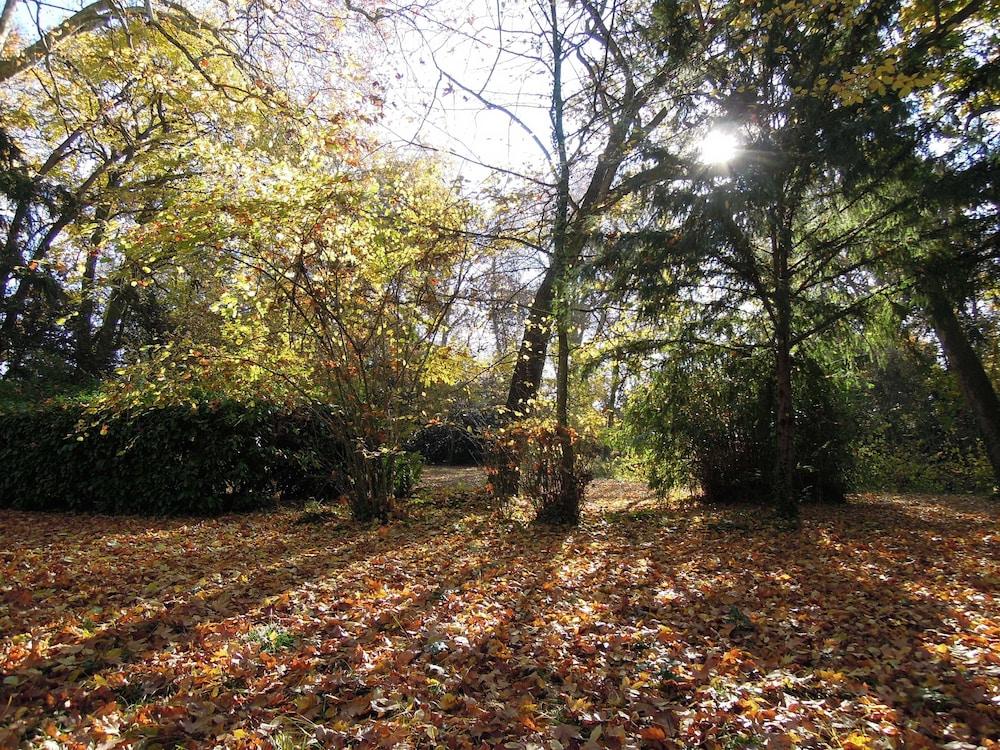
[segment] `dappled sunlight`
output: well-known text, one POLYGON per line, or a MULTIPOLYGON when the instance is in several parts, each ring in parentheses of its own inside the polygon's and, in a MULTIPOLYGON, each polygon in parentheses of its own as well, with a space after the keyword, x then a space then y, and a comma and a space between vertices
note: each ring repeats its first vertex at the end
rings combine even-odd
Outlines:
POLYGON ((81 0, 5 0, 0 20, 0 624, 0 750, 309 750, 313 748, 502 750, 1000 750, 1000 502, 984 495, 1000 487, 1000 317, 996 154, 1000 143, 996 3, 609 0, 395 3, 343 0, 81 0))
POLYGON ((807 508, 800 532, 778 532, 749 507, 717 510, 707 523, 697 502, 657 499, 638 485, 606 480, 594 484, 581 528, 549 531, 497 520, 480 500, 430 501, 425 493, 401 509, 406 519, 378 529, 337 521, 303 526, 292 511, 188 523, 181 548, 166 543, 179 526, 110 518, 83 518, 78 533, 42 542, 66 517, 4 512, 4 641, 4 742, 41 736, 83 741, 267 744, 283 734, 327 744, 443 741, 464 745, 495 737, 619 744, 652 739, 671 748, 737 738, 795 737, 806 744, 850 736, 909 747, 989 738, 997 729, 1000 694, 1000 622, 995 598, 1000 571, 991 547, 996 510, 982 500, 866 496, 837 516, 820 507, 807 508), (43 598, 33 586, 71 549, 77 564, 43 598), (91 529, 98 524, 107 532, 87 552, 91 529), (943 533, 957 524, 966 530, 961 536, 943 533), (26 566, 18 539, 34 557, 26 566))

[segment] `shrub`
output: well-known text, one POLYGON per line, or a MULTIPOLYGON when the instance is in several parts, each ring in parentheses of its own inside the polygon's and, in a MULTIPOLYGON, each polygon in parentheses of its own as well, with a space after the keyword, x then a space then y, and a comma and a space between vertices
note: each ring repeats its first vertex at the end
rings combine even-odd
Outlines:
POLYGON ((536 520, 548 523, 575 523, 578 519, 586 487, 593 475, 592 470, 598 451, 598 442, 582 436, 571 428, 568 434, 575 456, 575 472, 567 477, 562 467, 562 455, 563 435, 555 425, 543 419, 527 418, 507 425, 491 435, 491 464, 487 470, 491 478, 490 486, 495 497, 505 502, 511 494, 518 494, 532 504, 536 520), (500 486, 504 476, 514 477, 517 487, 500 486))
POLYGON ((408 497, 413 494, 414 489, 419 482, 423 468, 423 458, 419 453, 409 452, 403 452, 394 457, 395 464, 393 493, 396 498, 408 497))
POLYGON ((870 363, 865 374, 866 388, 857 397, 859 422, 858 439, 855 445, 856 460, 852 479, 855 486, 865 489, 911 492, 989 492, 993 484, 993 475, 973 417, 964 401, 953 376, 942 367, 935 350, 912 343, 910 347, 891 348, 879 360, 870 363))
POLYGON ((495 411, 485 410, 466 410, 454 414, 442 421, 438 421, 424 426, 406 443, 407 450, 420 453, 427 463, 462 466, 482 464, 486 458, 487 442, 486 434, 490 429, 498 427, 501 423, 499 416, 495 411))
POLYGON ((890 441, 884 434, 874 433, 864 435, 866 439, 857 446, 856 469, 853 478, 855 485, 862 489, 905 492, 949 493, 988 492, 993 480, 992 469, 984 452, 975 444, 965 451, 961 446, 944 444, 936 448, 918 440, 903 443, 890 441))
MULTIPOLYGON (((776 437, 774 418, 776 396, 770 357, 763 353, 752 356, 720 351, 675 361, 662 371, 638 398, 633 398, 627 409, 633 443, 647 455, 651 484, 662 491, 687 483, 696 485, 707 499, 715 502, 768 501, 775 491, 776 437)), ((850 461, 847 426, 834 387, 814 362, 802 361, 795 368, 796 448, 799 487, 804 498, 825 501, 840 501, 845 497, 845 477, 850 461)))
POLYGON ((188 405, 161 406, 96 415, 81 402, 54 402, 0 413, 0 506, 32 510, 65 510, 113 513, 171 514, 213 514, 273 506, 279 500, 341 495, 347 488, 336 468, 347 448, 312 407, 290 409, 268 404, 246 405, 229 401, 210 401, 188 405))

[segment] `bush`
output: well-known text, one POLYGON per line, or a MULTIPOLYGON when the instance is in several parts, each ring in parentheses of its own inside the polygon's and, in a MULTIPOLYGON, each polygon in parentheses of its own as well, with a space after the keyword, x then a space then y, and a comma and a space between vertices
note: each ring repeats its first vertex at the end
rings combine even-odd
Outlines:
POLYGON ((420 479, 423 468, 423 458, 419 453, 409 452, 403 452, 395 456, 394 484, 393 493, 395 497, 399 498, 411 496, 420 479))
POLYGON ((490 478, 489 489, 497 500, 506 503, 512 494, 518 494, 532 504, 536 520, 547 523, 574 523, 578 521, 586 487, 593 477, 592 469, 598 452, 598 444, 593 440, 582 436, 571 428, 566 432, 547 420, 536 418, 526 418, 509 424, 491 434, 490 464, 486 470, 490 478), (563 437, 568 435, 575 457, 574 474, 567 476, 562 469, 562 453, 563 437))
MULTIPOLYGON (((633 398, 627 410, 633 444, 647 454, 651 484, 662 491, 684 484, 696 484, 706 499, 714 502, 769 501, 775 492, 776 441, 775 418, 776 391, 771 370, 771 358, 765 353, 752 356, 728 352, 716 352, 675 361, 660 373, 639 398, 633 398)), ((850 461, 847 425, 834 387, 813 362, 797 362, 795 392, 798 483, 803 498, 824 501, 843 500, 850 461)))
POLYGON ((954 377, 941 366, 935 349, 912 345, 888 350, 880 360, 871 362, 865 374, 866 388, 857 396, 859 429, 855 449, 854 485, 862 489, 910 492, 990 492, 994 479, 974 419, 962 397, 954 377))
POLYGON ((176 514, 214 514, 273 506, 279 500, 339 496, 348 488, 336 469, 348 449, 313 408, 286 408, 268 404, 247 405, 233 402, 210 401, 193 405, 173 405, 123 411, 102 417, 78 402, 55 402, 0 413, 0 506, 31 510, 66 510, 111 513, 176 514))
POLYGON ((417 432, 406 444, 407 450, 420 453, 427 463, 462 466, 482 464, 486 457, 487 443, 486 432, 501 425, 501 421, 496 411, 482 410, 467 410, 452 415, 445 420, 426 425, 417 432))
POLYGON ((985 453, 974 444, 966 450, 954 445, 942 445, 936 449, 917 440, 906 443, 892 442, 881 433, 865 434, 865 439, 857 447, 857 465, 853 479, 856 486, 867 490, 931 493, 988 493, 991 487, 993 478, 992 470, 985 453))

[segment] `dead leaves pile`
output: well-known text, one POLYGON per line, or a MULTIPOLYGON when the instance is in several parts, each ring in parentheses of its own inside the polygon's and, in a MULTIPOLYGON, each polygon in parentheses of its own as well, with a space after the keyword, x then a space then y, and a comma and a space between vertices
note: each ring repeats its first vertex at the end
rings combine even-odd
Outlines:
POLYGON ((344 519, 300 525, 294 512, 191 521, 32 514, 0 510, 0 747, 319 747, 687 748, 995 748, 1000 731, 1000 627, 997 507, 984 500, 865 496, 842 508, 807 508, 801 532, 778 532, 749 509, 710 510, 691 504, 658 505, 633 484, 596 482, 583 526, 573 530, 542 531, 505 522, 466 496, 413 504, 405 519, 383 529, 357 527, 344 519))

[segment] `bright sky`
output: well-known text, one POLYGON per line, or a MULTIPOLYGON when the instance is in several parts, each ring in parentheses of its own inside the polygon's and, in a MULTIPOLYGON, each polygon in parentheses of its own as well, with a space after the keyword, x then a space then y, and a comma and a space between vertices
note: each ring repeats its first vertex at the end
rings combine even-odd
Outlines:
POLYGON ((445 0, 432 7, 413 28, 395 27, 395 36, 386 35, 385 44, 389 74, 389 95, 384 126, 394 139, 434 147, 469 160, 461 167, 463 175, 476 183, 489 175, 492 167, 543 176, 546 159, 535 138, 548 148, 550 139, 549 102, 551 81, 537 61, 528 59, 535 37, 532 19, 506 8, 499 24, 496 5, 485 0, 474 0, 470 3, 445 0), (487 102, 503 107, 507 112, 487 107, 487 102))
MULTIPOLYGON (((536 38, 532 19, 526 15, 522 4, 520 13, 485 0, 443 0, 424 6, 425 12, 414 24, 386 23, 381 27, 382 41, 374 44, 378 59, 360 61, 371 66, 387 90, 385 116, 380 128, 386 141, 428 146, 461 159, 456 164, 465 178, 476 185, 497 172, 492 167, 540 176, 545 170, 544 154, 526 130, 501 111, 488 109, 486 101, 498 104, 517 117, 547 148, 549 144, 549 79, 536 61, 526 59, 536 38)), ((39 28, 48 29, 88 3, 77 0, 47 0, 45 5, 29 0, 20 4, 16 15, 18 32, 29 42, 38 38, 39 28)), ((336 68, 341 62, 331 57, 329 62, 336 68)))

